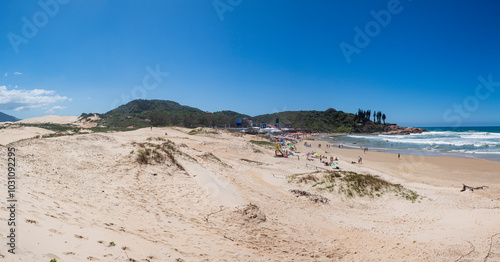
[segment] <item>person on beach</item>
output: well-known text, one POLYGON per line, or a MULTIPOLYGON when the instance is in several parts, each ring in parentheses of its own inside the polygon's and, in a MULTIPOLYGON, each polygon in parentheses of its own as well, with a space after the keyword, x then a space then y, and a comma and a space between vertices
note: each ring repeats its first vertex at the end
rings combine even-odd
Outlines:
POLYGON ((400 153, 398 153, 398 158, 400 161, 400 153))
POLYGON ((325 160, 324 164, 325 162, 325 166, 331 166, 332 165, 334 160, 333 161, 333 157, 330 157, 330 162, 326 162, 325 160))
POLYGON ((367 148, 364 148, 364 152, 366 155, 367 148))
POLYGON ((362 157, 358 156, 358 164, 361 163, 361 158, 362 157))

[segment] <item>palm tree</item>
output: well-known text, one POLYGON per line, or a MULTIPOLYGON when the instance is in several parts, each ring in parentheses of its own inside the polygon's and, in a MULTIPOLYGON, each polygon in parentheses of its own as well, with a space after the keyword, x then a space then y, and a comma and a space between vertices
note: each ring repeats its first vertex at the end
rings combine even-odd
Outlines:
POLYGON ((386 113, 382 114, 382 119, 384 123, 385 126, 386 115, 384 114, 386 113))

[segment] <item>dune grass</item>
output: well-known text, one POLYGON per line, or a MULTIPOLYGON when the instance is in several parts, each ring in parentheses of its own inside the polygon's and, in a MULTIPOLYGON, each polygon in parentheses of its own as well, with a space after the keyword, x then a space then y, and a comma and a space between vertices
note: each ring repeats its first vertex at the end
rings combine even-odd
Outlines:
POLYGON ((209 128, 204 128, 200 127, 192 130, 187 133, 189 135, 209 134, 218 134, 220 133, 216 130, 209 128))
POLYGON ((43 123, 35 124, 23 123, 19 123, 20 126, 33 127, 37 127, 42 128, 56 132, 70 132, 77 133, 81 130, 79 129, 81 128, 73 126, 69 124, 63 124, 43 123))
POLYGON ((274 145, 274 143, 268 141, 264 141, 250 140, 249 142, 254 144, 257 145, 265 147, 273 147, 274 145))
POLYGON ((147 141, 166 141, 166 139, 161 137, 151 137, 147 138, 147 141))
POLYGON ((347 196, 348 197, 368 197, 372 198, 376 197, 380 197, 385 194, 393 193, 397 196, 402 197, 410 201, 415 202, 420 197, 417 193, 398 184, 394 184, 377 177, 365 174, 360 174, 349 171, 318 171, 315 172, 290 176, 289 182, 312 184, 311 187, 321 191, 336 192, 347 196))
POLYGON ((176 155, 186 155, 179 151, 176 146, 175 143, 169 140, 167 140, 161 144, 156 144, 147 142, 143 143, 133 143, 133 145, 137 145, 141 148, 137 152, 136 158, 136 162, 140 164, 146 164, 164 163, 167 159, 173 164, 177 166, 181 170, 185 171, 184 167, 176 160, 176 155))

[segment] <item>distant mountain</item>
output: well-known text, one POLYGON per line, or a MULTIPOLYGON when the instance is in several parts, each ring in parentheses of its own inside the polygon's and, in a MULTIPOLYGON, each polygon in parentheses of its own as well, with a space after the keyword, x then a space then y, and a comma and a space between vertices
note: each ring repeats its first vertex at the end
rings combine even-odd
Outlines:
MULTIPOLYGON (((381 132, 388 131, 393 124, 385 124, 374 122, 367 118, 362 117, 358 114, 347 113, 330 108, 324 111, 288 111, 251 117, 251 116, 228 110, 211 113, 193 107, 182 105, 174 101, 162 100, 134 100, 128 103, 110 111, 104 114, 100 114, 101 119, 99 125, 114 129, 123 129, 129 126, 137 127, 160 126, 181 126, 190 128, 208 126, 235 126, 237 118, 247 118, 253 120, 254 123, 276 123, 277 120, 282 123, 287 123, 291 124, 293 128, 299 128, 308 129, 315 132, 341 132, 364 133, 381 132)), ((91 116, 88 114, 82 114, 82 117, 91 116)))
POLYGON ((9 122, 7 121, 12 122, 18 121, 21 120, 13 116, 8 115, 4 113, 0 112, 0 122, 9 122))

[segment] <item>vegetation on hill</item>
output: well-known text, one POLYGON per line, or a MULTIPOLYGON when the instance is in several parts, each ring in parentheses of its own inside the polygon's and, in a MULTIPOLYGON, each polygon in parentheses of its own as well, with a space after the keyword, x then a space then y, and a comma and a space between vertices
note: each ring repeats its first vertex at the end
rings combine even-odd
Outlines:
POLYGON ((324 111, 288 111, 271 114, 260 115, 252 118, 253 122, 271 123, 275 123, 277 118, 281 123, 291 123, 293 127, 297 127, 309 129, 315 132, 350 132, 357 133, 380 132, 384 131, 385 125, 380 123, 375 123, 366 118, 356 114, 348 113, 330 108, 324 111))
MULTIPOLYGON (((360 109, 357 114, 347 113, 330 108, 324 111, 287 111, 278 113, 261 115, 253 117, 233 111, 221 111, 212 113, 203 111, 199 109, 182 105, 176 102, 165 100, 135 100, 103 114, 100 114, 101 119, 99 122, 99 126, 117 130, 123 130, 130 126, 137 128, 153 126, 181 126, 190 128, 219 126, 235 127, 237 118, 247 118, 253 120, 254 123, 276 123, 277 120, 282 123, 290 123, 293 128, 299 128, 308 129, 314 132, 350 132, 357 133, 380 132, 385 130, 385 115, 380 112, 374 112, 374 122, 370 120, 371 114, 370 110, 364 111, 360 109), (383 119, 384 124, 380 123, 383 119)), ((92 114, 81 114, 83 118, 94 115, 92 114)))
MULTIPOLYGON (((173 101, 163 100, 134 100, 128 103, 110 111, 104 114, 98 114, 101 119, 98 125, 120 130, 132 126, 136 128, 154 126, 181 126, 191 128, 197 127, 218 126, 234 126, 236 118, 249 117, 249 116, 230 111, 222 111, 213 113, 209 113, 193 107, 185 106, 173 101)), ((94 114, 82 114, 81 117, 85 118, 94 114)))
POLYGON ((21 120, 13 116, 5 114, 5 113, 0 112, 0 122, 14 122, 19 120, 21 120))

